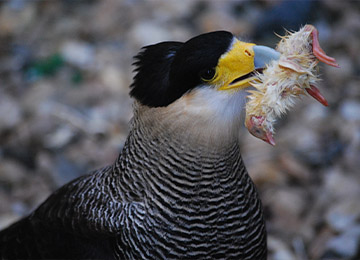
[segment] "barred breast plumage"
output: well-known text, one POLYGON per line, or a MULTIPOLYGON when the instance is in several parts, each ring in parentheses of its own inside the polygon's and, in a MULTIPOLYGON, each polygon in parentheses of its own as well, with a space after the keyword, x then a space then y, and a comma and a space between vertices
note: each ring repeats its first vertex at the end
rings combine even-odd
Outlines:
POLYGON ((163 259, 186 259, 190 258, 201 259, 231 258, 240 259, 260 259, 266 255, 266 241, 265 228, 260 201, 254 186, 247 172, 240 155, 239 146, 236 142, 219 150, 218 146, 211 150, 200 147, 188 147, 174 137, 170 140, 163 136, 156 140, 144 140, 141 130, 132 133, 116 166, 116 171, 122 173, 122 189, 143 190, 143 204, 140 208, 143 218, 134 221, 133 230, 124 233, 118 238, 122 246, 132 240, 133 247, 129 247, 125 250, 120 246, 118 252, 120 258, 163 259), (131 173, 135 167, 127 162, 135 163, 139 168, 135 175, 131 173), (135 187, 135 183, 143 183, 142 187, 135 187))

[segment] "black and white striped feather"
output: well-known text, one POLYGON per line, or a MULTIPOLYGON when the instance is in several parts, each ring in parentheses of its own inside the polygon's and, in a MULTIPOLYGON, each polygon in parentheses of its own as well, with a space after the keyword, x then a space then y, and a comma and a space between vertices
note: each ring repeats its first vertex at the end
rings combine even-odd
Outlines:
POLYGON ((61 188, 47 199, 34 213, 0 233, 0 254, 2 259, 33 258, 47 258, 58 259, 63 258, 116 259, 264 259, 266 255, 266 235, 260 200, 241 158, 238 142, 231 142, 227 145, 210 147, 185 141, 181 135, 175 135, 165 130, 156 131, 156 136, 141 120, 142 116, 136 116, 133 123, 133 128, 117 161, 112 165, 77 179, 61 188))

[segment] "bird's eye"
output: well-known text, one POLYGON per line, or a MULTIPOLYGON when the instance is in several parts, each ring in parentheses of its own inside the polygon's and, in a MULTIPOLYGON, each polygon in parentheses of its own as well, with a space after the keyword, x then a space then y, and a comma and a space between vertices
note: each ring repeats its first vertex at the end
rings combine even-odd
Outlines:
POLYGON ((208 68, 210 69, 205 69, 200 72, 200 76, 203 81, 209 81, 213 79, 215 75, 215 69, 213 68, 208 68))

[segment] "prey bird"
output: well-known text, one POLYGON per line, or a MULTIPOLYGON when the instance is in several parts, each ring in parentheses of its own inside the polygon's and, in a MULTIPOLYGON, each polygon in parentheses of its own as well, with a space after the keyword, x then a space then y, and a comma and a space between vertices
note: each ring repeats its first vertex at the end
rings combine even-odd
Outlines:
POLYGON ((319 45, 317 29, 311 25, 306 25, 298 31, 291 33, 283 37, 275 49, 281 54, 278 58, 271 61, 261 73, 257 73, 251 83, 255 90, 250 90, 249 100, 246 104, 246 112, 245 125, 251 134, 258 138, 272 145, 276 145, 273 136, 275 131, 274 124, 277 118, 289 110, 295 104, 295 99, 307 93, 325 106, 329 104, 315 85, 319 79, 317 68, 318 61, 321 61, 330 66, 339 67, 334 58, 327 56, 319 45))

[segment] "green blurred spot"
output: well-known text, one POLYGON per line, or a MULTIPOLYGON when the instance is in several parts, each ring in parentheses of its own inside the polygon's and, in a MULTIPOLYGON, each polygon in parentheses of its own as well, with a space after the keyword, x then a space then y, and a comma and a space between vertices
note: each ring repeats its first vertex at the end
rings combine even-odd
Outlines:
POLYGON ((74 71, 71 79, 72 83, 77 85, 78 84, 79 84, 84 81, 82 80, 84 79, 82 74, 79 70, 75 70, 77 71, 74 71))
POLYGON ((41 77, 42 76, 52 76, 64 65, 64 61, 63 57, 59 54, 55 54, 51 56, 37 61, 30 65, 29 70, 35 76, 41 77))

